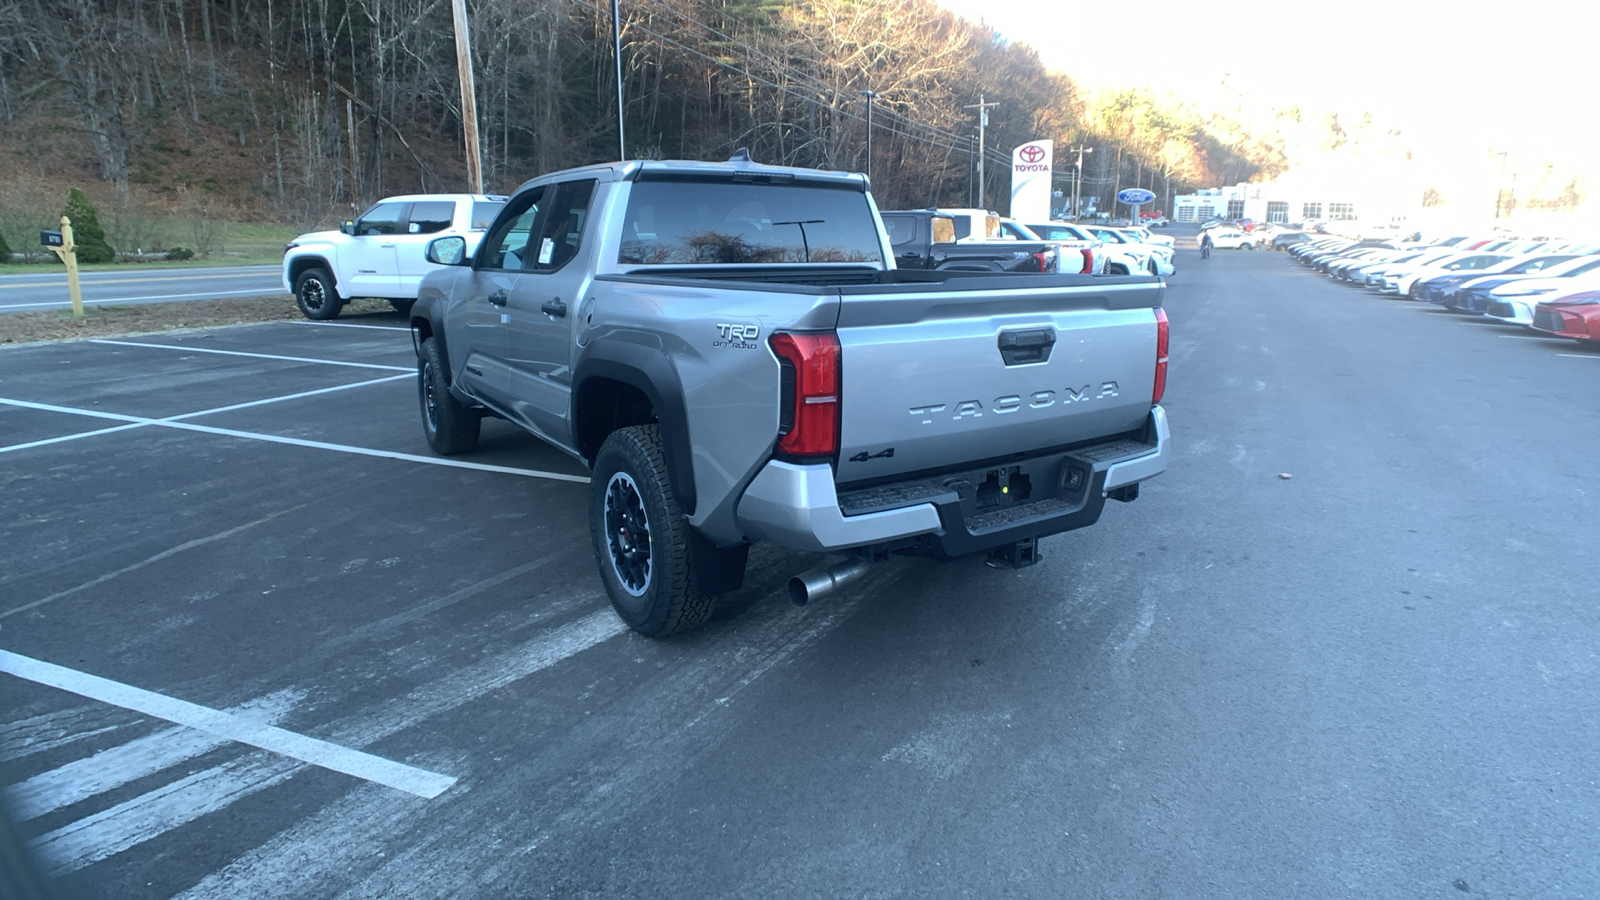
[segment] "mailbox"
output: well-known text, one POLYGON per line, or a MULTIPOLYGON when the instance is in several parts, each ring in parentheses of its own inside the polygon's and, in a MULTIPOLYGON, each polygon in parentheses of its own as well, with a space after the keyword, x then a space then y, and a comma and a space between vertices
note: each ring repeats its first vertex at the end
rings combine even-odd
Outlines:
POLYGON ((41 230, 40 235, 40 240, 41 246, 50 247, 60 247, 64 246, 63 232, 50 230, 41 230))

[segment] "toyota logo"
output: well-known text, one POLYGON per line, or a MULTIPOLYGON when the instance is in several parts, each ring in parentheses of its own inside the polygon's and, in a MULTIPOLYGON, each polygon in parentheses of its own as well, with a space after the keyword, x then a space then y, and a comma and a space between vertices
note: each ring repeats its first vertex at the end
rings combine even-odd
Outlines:
POLYGON ((1044 158, 1046 151, 1042 147, 1035 145, 1029 145, 1022 147, 1019 151, 1019 155, 1024 162, 1032 164, 1037 163, 1044 158))

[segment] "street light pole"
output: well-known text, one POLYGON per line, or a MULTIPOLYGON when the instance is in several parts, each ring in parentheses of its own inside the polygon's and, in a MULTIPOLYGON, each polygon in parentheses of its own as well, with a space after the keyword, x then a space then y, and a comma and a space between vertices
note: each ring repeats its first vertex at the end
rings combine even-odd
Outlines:
POLYGON ((984 171, 984 159, 986 151, 986 141, 985 132, 988 116, 988 108, 999 105, 998 102, 994 103, 985 102, 984 94, 980 93, 980 104, 963 106, 965 108, 979 110, 979 144, 978 167, 978 209, 986 209, 984 171))
POLYGON ((867 131, 866 150, 866 160, 865 173, 870 181, 872 168, 873 122, 873 102, 880 94, 870 90, 858 90, 857 94, 866 97, 866 127, 867 131))
POLYGON ((1081 201, 1081 185, 1083 166, 1083 158, 1086 153, 1092 153, 1094 148, 1081 145, 1068 151, 1077 153, 1077 163, 1074 178, 1072 208, 1072 213, 1075 222, 1080 216, 1079 204, 1081 201))
POLYGON ((1504 201, 1504 194, 1505 172, 1507 156, 1507 151, 1491 151, 1488 158, 1500 157, 1500 170, 1495 201, 1494 219, 1498 221, 1501 217, 1501 211, 1504 201))
POLYGON ((616 82, 619 153, 618 158, 621 162, 627 159, 624 130, 623 81, 623 69, 621 57, 620 26, 620 15, 619 0, 612 0, 612 23, 616 82))

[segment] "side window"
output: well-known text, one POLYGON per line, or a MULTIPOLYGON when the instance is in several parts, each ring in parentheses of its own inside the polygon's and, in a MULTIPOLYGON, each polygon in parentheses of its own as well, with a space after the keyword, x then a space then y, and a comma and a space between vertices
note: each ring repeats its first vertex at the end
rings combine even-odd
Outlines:
POLYGON ((892 245, 899 246, 909 243, 915 238, 916 221, 910 217, 892 216, 885 216, 882 220, 889 238, 892 245))
POLYGON ((528 250, 534 253, 533 260, 524 257, 524 268, 536 271, 554 271, 560 269, 577 254, 587 221, 596 182, 593 178, 554 185, 550 202, 543 204, 547 214, 540 220, 538 240, 529 244, 528 250))
POLYGON ((937 216, 932 219, 932 231, 933 243, 954 243, 957 238, 957 225, 955 219, 945 216, 937 216))
POLYGON ((451 226, 456 204, 452 201, 427 201, 413 203, 408 217, 407 234, 432 234, 446 230, 451 226))
POLYGON ((472 206, 470 228, 475 231, 487 231, 498 214, 505 205, 504 199, 491 201, 475 201, 472 206))
POLYGON ((391 235, 396 233, 400 216, 406 204, 399 202, 382 202, 371 207, 356 221, 355 234, 359 236, 372 235, 391 235))
POLYGON ((971 222, 969 216, 961 216, 952 220, 954 226, 955 234, 958 239, 965 239, 971 235, 971 222))
POLYGON ((547 190, 540 187, 510 200, 508 213, 485 239, 478 257, 478 268, 519 270, 531 267, 530 236, 540 209, 540 200, 547 190))

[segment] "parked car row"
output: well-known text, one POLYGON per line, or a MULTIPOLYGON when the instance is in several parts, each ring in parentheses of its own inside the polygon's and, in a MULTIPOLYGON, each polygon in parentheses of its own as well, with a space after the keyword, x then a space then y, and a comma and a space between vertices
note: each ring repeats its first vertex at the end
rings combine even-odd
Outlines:
POLYGON ((1306 239, 1288 243, 1290 258, 1336 281, 1402 299, 1433 303, 1455 312, 1486 317, 1582 341, 1600 340, 1600 242, 1456 235, 1425 243, 1358 241, 1341 238, 1306 239))

